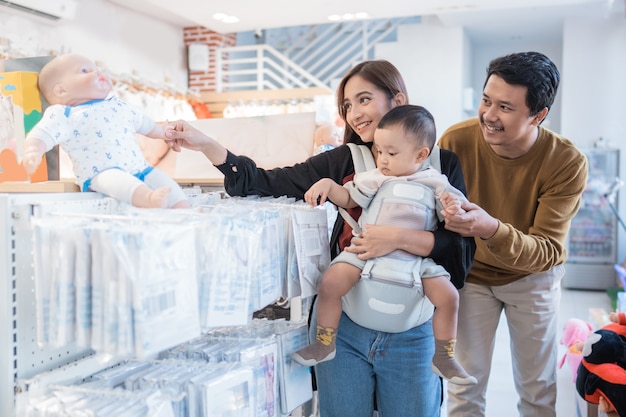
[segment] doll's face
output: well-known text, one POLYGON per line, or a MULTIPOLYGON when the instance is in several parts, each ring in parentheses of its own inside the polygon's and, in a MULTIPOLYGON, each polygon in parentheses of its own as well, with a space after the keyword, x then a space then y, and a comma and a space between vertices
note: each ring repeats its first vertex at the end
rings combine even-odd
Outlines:
POLYGON ((317 128, 315 132, 315 146, 320 146, 325 144, 330 145, 335 147, 339 146, 343 143, 343 139, 342 134, 340 128, 331 124, 323 125, 317 128))
POLYGON ((52 87, 50 97, 46 97, 51 104, 76 105, 84 103, 92 100, 105 99, 111 91, 112 87, 111 80, 99 70, 97 66, 89 59, 79 55, 72 54, 70 55, 64 55, 56 58, 58 61, 54 63, 58 76, 50 81, 55 84, 52 87))

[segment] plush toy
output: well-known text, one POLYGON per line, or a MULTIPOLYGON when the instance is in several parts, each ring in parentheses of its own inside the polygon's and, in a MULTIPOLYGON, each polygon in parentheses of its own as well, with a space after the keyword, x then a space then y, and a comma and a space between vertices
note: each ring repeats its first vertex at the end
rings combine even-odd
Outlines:
POLYGON ((565 323, 560 343, 568 348, 567 352, 562 357, 558 364, 559 370, 566 362, 571 371, 573 383, 575 382, 579 365, 582 360, 582 346, 592 332, 593 331, 592 327, 589 323, 577 318, 570 318, 565 323))
POLYGON ((610 318, 613 322, 592 333, 585 342, 582 353, 583 357, 578 369, 578 376, 576 380, 576 390, 587 402, 598 404, 600 396, 604 397, 612 408, 622 417, 626 417, 626 313, 612 313, 610 318))

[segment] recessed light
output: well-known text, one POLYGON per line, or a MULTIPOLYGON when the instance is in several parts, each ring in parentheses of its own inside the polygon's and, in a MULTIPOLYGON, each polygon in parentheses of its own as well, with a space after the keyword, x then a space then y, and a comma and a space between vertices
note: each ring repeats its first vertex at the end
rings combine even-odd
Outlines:
POLYGON ((216 20, 218 20, 224 23, 236 23, 240 21, 239 17, 228 15, 227 14, 218 12, 219 13, 215 13, 212 17, 216 20))
POLYGON ((234 16, 227 16, 226 18, 222 20, 225 23, 236 23, 240 21, 240 20, 238 17, 234 16))
POLYGON ((359 12, 355 13, 345 13, 341 15, 337 14, 333 14, 328 16, 328 20, 331 21, 338 21, 361 20, 367 19, 369 18, 369 14, 365 12, 359 12))

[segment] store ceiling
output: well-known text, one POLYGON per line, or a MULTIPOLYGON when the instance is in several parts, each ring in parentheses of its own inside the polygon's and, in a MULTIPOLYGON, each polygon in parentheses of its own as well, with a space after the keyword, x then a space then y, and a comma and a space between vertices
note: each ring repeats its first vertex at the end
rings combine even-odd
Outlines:
POLYGON ((329 23, 328 16, 365 12, 372 19, 411 16, 436 16, 445 24, 463 24, 473 37, 495 36, 519 38, 553 36, 560 33, 561 23, 564 17, 575 15, 586 16, 592 14, 605 15, 617 6, 623 9, 625 0, 382 0, 365 2, 361 0, 318 0, 314 1, 294 0, 233 0, 221 2, 202 0, 108 0, 124 7, 136 10, 160 19, 185 26, 199 25, 221 33, 229 33, 282 27, 329 23), (237 23, 226 23, 213 18, 216 13, 239 18, 237 23))

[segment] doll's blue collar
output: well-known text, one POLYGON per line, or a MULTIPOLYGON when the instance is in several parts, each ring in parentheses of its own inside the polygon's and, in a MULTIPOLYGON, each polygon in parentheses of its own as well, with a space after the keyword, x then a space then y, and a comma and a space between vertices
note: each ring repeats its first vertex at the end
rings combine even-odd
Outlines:
POLYGON ((69 117, 72 108, 77 108, 75 107, 90 105, 110 100, 112 98, 109 98, 105 99, 96 99, 85 102, 75 106, 66 106, 64 113, 66 117, 69 117))

